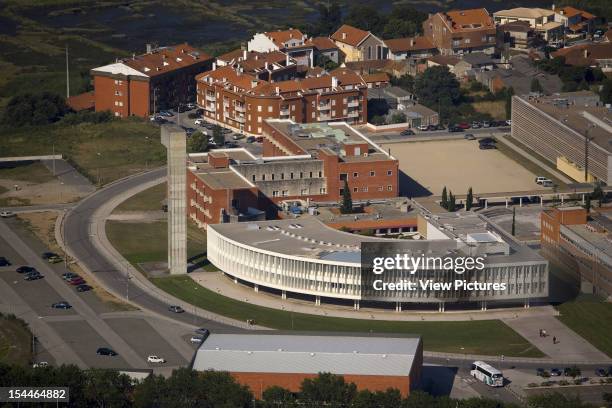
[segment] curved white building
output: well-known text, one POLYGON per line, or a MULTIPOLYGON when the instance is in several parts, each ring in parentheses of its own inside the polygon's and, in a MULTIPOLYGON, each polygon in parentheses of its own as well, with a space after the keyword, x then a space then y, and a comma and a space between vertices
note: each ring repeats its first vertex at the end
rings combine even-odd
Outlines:
POLYGON ((280 290, 284 298, 288 292, 313 296, 318 304, 324 298, 353 300, 356 309, 361 299, 396 303, 396 308, 401 308, 401 302, 420 303, 438 303, 443 311, 445 302, 478 301, 484 310, 487 301, 521 302, 528 306, 530 299, 540 299, 548 297, 548 262, 533 251, 522 245, 483 217, 471 214, 467 215, 446 214, 441 216, 428 215, 419 218, 419 232, 430 239, 404 240, 369 237, 344 232, 330 228, 314 217, 305 217, 294 220, 279 220, 258 222, 209 225, 207 243, 208 259, 227 275, 254 285, 256 289, 266 287, 280 290), (362 242, 382 242, 393 253, 395 243, 409 249, 411 256, 481 256, 486 260, 484 269, 468 271, 460 275, 451 270, 420 269, 413 276, 406 272, 392 271, 385 277, 386 281, 412 280, 416 282, 429 279, 452 282, 456 279, 471 281, 505 283, 505 290, 450 290, 440 291, 419 289, 408 291, 379 292, 374 298, 362 290, 361 256, 360 246, 362 242))

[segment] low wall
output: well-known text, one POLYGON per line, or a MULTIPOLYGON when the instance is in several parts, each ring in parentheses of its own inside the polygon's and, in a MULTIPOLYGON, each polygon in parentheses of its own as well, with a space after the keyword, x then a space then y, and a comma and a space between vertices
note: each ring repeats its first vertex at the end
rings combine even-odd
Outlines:
POLYGON ((53 155, 31 156, 9 157, 0 157, 0 162, 10 162, 31 161, 50 160, 57 159, 55 160, 60 160, 64 157, 60 154, 58 155, 53 155))
POLYGON ((405 122, 403 123, 384 125, 374 125, 368 122, 365 126, 367 129, 373 132, 381 132, 398 131, 402 131, 409 128, 409 123, 405 122))

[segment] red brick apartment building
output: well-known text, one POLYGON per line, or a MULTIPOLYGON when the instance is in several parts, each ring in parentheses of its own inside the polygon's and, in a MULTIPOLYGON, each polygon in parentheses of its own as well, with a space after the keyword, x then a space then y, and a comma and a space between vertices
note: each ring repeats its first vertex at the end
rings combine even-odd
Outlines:
POLYGON ((252 219, 262 216, 261 211, 267 212, 268 216, 275 216, 275 204, 297 201, 304 203, 317 202, 340 202, 346 179, 354 202, 398 197, 398 161, 346 123, 312 124, 298 124, 289 120, 264 120, 262 132, 264 136, 263 157, 259 161, 242 149, 229 149, 213 151, 190 163, 188 174, 188 215, 202 228, 208 224, 252 219))
POLYGON ((352 124, 367 122, 367 84, 361 76, 348 69, 339 69, 328 75, 281 81, 267 81, 245 71, 242 66, 235 67, 227 65, 203 73, 197 76, 197 103, 204 111, 204 117, 208 120, 247 134, 259 136, 263 134, 263 124, 266 119, 289 119, 299 123, 342 121, 352 124))
POLYGON ((485 8, 476 9, 462 10, 445 12, 441 12, 431 15, 423 24, 424 34, 439 51, 443 55, 454 55, 480 51, 490 54, 494 53, 497 39, 497 30, 493 19, 485 8))
POLYGON ((580 281, 581 291, 589 293, 594 293, 608 298, 612 297, 612 220, 604 215, 592 214, 589 220, 586 209, 579 207, 559 207, 544 211, 541 215, 541 241, 543 253, 556 263, 560 263, 569 271, 575 274, 575 278, 580 281))
POLYGON ((95 68, 90 71, 94 84, 94 103, 96 112, 108 110, 118 117, 138 116, 145 117, 161 109, 176 108, 179 104, 195 100, 196 84, 194 79, 197 74, 209 70, 212 65, 212 58, 205 53, 186 44, 151 49, 148 45, 147 53, 118 61, 112 64, 95 68))

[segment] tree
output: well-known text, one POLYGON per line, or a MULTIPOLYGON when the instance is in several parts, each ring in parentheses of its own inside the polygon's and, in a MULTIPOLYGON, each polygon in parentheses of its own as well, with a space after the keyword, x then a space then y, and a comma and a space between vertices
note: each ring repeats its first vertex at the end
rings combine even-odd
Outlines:
POLYGON ((10 126, 43 125, 55 122, 71 111, 62 96, 47 92, 38 94, 27 93, 15 96, 9 100, 4 112, 2 119, 3 123, 10 126))
POLYGON ((530 86, 530 91, 533 92, 537 93, 541 93, 543 92, 543 88, 538 79, 534 77, 535 78, 532 78, 530 86))
POLYGON ((346 24, 353 26, 362 30, 369 31, 375 33, 380 33, 386 23, 386 16, 379 13, 378 8, 367 4, 354 4, 350 9, 345 21, 346 24))
POLYGON ((448 206, 447 208, 449 212, 453 212, 456 211, 456 198, 453 194, 452 191, 449 191, 448 206))
POLYGON ((601 209, 602 203, 605 202, 606 195, 604 193, 600 183, 598 181, 595 185, 592 195, 592 198, 598 200, 598 205, 601 209))
POLYGON ((585 203, 584 207, 586 210, 587 214, 589 214, 591 209, 591 196, 590 194, 586 194, 585 199, 585 203))
POLYGON ((447 209, 448 207, 448 202, 447 189, 445 185, 442 191, 440 204, 443 208, 447 209))
POLYGON ((344 183, 344 185, 342 193, 342 200, 340 209, 341 213, 345 214, 349 214, 352 213, 353 207, 352 199, 350 189, 348 183, 348 182, 345 178, 344 183))
POLYGON ((512 220, 511 228, 511 232, 512 236, 515 236, 516 230, 516 209, 517 208, 513 207, 512 220))
POLYGON ((450 109, 455 105, 459 104, 461 97, 460 85, 454 74, 452 74, 446 66, 435 66, 427 69, 420 75, 416 79, 414 89, 420 103, 436 111, 440 111, 441 115, 443 119, 448 119, 450 109))
POLYGON ((277 386, 273 386, 266 389, 263 393, 262 398, 263 396, 264 407, 292 407, 296 406, 296 398, 292 392, 284 388, 277 386))
POLYGON ((224 145, 225 141, 225 137, 222 131, 222 127, 218 125, 214 125, 213 130, 213 141, 214 141, 216 145, 220 147, 224 145))
POLYGON ((406 116, 404 113, 400 112, 397 112, 391 115, 391 117, 390 122, 394 124, 403 123, 407 122, 406 121, 406 116))
POLYGON ((356 387, 354 383, 346 383, 343 377, 329 373, 321 373, 316 377, 311 379, 307 378, 301 383, 300 400, 307 402, 316 402, 322 405, 339 406, 347 406, 353 401, 357 393, 356 387))
POLYGON ((467 211, 471 210, 473 203, 473 196, 472 187, 469 187, 468 192, 466 197, 465 208, 467 211))
POLYGON ((414 93, 414 88, 415 80, 414 76, 407 74, 405 74, 398 78, 394 77, 391 77, 391 84, 395 86, 397 86, 411 93, 414 93))
POLYGON ((612 103, 612 78, 607 78, 609 79, 605 79, 602 83, 602 86, 600 91, 599 94, 603 103, 612 103))
POLYGON ((393 7, 390 14, 387 22, 383 28, 382 36, 384 39, 399 38, 413 36, 422 31, 422 23, 427 19, 427 14, 420 12, 413 7, 407 4, 398 4, 393 7))
POLYGON ((332 1, 330 4, 329 2, 325 3, 323 2, 319 4, 319 19, 316 30, 318 34, 324 36, 328 36, 335 32, 342 24, 342 11, 337 1, 332 1))
POLYGON ((187 141, 187 148, 189 153, 194 153, 205 152, 208 147, 208 136, 204 135, 201 131, 195 131, 187 141))

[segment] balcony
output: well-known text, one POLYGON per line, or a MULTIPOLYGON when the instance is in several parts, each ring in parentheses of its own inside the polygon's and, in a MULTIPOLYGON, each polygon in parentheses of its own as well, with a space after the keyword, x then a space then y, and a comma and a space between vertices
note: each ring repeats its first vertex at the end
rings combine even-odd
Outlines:
POLYGON ((331 105, 328 101, 328 103, 320 103, 317 107, 319 111, 324 111, 329 110, 331 109, 331 105))
POLYGON ((280 115, 284 116, 288 116, 290 113, 289 108, 281 108, 280 111, 280 115))
POLYGON ((354 118, 359 117, 359 111, 357 110, 353 110, 355 111, 349 111, 347 116, 350 118, 354 118))
POLYGON ((212 95, 207 93, 205 96, 206 101, 213 102, 217 101, 215 97, 213 93, 212 95))
POLYGON ((354 107, 359 107, 360 105, 360 104, 359 100, 350 100, 347 105, 349 108, 354 107))
POLYGON ((230 104, 229 101, 224 100, 223 103, 223 107, 225 108, 229 108, 230 104))
POLYGON ((235 111, 238 112, 244 112, 242 113, 246 112, 246 109, 244 105, 240 104, 236 104, 235 107, 235 111))
POLYGON ((240 123, 245 123, 245 119, 244 115, 239 115, 241 116, 237 116, 233 119, 236 119, 234 120, 240 123))
POLYGON ((332 120, 332 119, 331 115, 327 114, 323 115, 324 114, 320 114, 318 120, 321 121, 328 121, 332 120))

